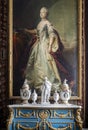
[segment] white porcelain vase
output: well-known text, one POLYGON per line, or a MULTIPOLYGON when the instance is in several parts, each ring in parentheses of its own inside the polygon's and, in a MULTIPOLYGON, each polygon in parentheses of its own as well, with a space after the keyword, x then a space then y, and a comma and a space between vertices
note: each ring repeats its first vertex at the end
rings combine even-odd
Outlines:
POLYGON ((65 79, 62 85, 62 89, 60 93, 60 97, 62 101, 62 103, 67 104, 68 104, 68 102, 71 97, 71 90, 69 89, 69 85, 67 84, 67 80, 65 79))
POLYGON ((32 99, 33 103, 31 104, 36 104, 37 96, 37 94, 35 90, 34 91, 32 94, 32 99))
POLYGON ((70 90, 68 91, 61 91, 60 93, 60 97, 62 101, 62 103, 67 104, 68 104, 68 102, 71 97, 71 91, 70 90))
POLYGON ((28 104, 29 103, 28 100, 30 99, 31 91, 30 89, 29 91, 29 86, 27 82, 27 80, 25 80, 23 85, 21 89, 20 90, 20 95, 22 102, 22 104, 28 104))
POLYGON ((56 89, 55 92, 53 96, 53 98, 55 102, 55 104, 58 104, 59 96, 59 94, 56 89))

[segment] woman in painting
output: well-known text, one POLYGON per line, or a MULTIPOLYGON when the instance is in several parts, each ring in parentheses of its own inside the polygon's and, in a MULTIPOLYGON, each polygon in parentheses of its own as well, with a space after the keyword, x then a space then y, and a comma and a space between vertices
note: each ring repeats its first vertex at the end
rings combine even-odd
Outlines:
POLYGON ((48 14, 48 9, 46 7, 42 7, 40 11, 40 16, 41 20, 38 25, 37 27, 38 28, 33 30, 25 29, 25 31, 36 36, 36 40, 34 44, 33 44, 29 53, 29 57, 26 69, 26 73, 25 78, 28 80, 30 87, 35 88, 39 90, 44 81, 44 78, 47 77, 50 81, 52 84, 52 88, 51 90, 57 89, 58 91, 62 80, 61 73, 64 74, 64 78, 67 78, 69 76, 67 69, 65 69, 61 62, 57 59, 60 57, 61 58, 63 48, 64 48, 59 37, 59 35, 53 26, 48 20, 47 18, 48 14), (67 74, 67 77, 66 76, 67 74))

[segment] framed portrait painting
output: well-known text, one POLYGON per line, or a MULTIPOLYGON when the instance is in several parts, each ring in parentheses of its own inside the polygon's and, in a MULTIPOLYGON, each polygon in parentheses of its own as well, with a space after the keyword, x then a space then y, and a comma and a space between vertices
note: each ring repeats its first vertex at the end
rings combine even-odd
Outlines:
POLYGON ((83 47, 84 49, 83 29, 84 25, 83 20, 83 0, 35 0, 22 0, 9 0, 9 71, 9 94, 10 98, 14 98, 19 96, 20 94, 20 89, 21 89, 23 85, 25 80, 27 79, 27 81, 31 90, 31 91, 36 90, 39 96, 40 96, 41 92, 41 87, 44 82, 45 77, 47 77, 49 81, 50 81, 52 85, 51 90, 51 97, 54 92, 56 89, 59 93, 64 80, 66 79, 69 86, 72 92, 72 99, 81 99, 82 88, 83 82, 82 84, 83 70, 83 47))

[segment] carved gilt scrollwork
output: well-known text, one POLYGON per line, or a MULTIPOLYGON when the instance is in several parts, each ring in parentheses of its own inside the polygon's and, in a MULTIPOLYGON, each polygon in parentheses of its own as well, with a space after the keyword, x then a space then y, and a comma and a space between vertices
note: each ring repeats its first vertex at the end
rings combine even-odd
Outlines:
POLYGON ((20 128, 24 130, 38 130, 39 128, 39 124, 37 122, 36 126, 32 128, 33 127, 26 127, 18 123, 16 126, 17 130, 21 129, 20 128))
POLYGON ((13 109, 11 108, 9 108, 9 116, 7 122, 7 126, 8 130, 10 129, 8 128, 11 123, 12 125, 13 115, 13 109))
POLYGON ((77 109, 76 114, 76 123, 80 129, 81 130, 82 130, 83 120, 82 122, 81 115, 81 109, 77 109))
POLYGON ((50 113, 48 110, 44 110, 39 112, 39 117, 42 119, 47 119, 45 118, 49 117, 50 113))
POLYGON ((56 113, 56 110, 54 113, 55 118, 56 116, 62 118, 68 117, 71 113, 69 110, 68 113, 65 114, 59 113, 60 114, 56 113))
POLYGON ((35 127, 31 128, 33 127, 26 127, 18 123, 16 127, 17 129, 18 130, 21 128, 23 130, 39 130, 40 124, 42 127, 41 126, 42 130, 46 130, 46 124, 48 126, 49 130, 69 130, 67 129, 72 130, 72 125, 70 124, 67 125, 69 126, 58 128, 54 128, 51 123, 50 123, 46 121, 42 121, 44 122, 37 123, 35 127))
POLYGON ((68 126, 61 128, 54 128, 51 123, 46 122, 48 123, 47 124, 49 128, 49 130, 69 130, 67 129, 72 130, 72 125, 70 124, 68 124, 68 126))
POLYGON ((29 118, 33 115, 35 115, 35 111, 31 113, 24 113, 19 110, 18 111, 17 115, 23 117, 29 118))

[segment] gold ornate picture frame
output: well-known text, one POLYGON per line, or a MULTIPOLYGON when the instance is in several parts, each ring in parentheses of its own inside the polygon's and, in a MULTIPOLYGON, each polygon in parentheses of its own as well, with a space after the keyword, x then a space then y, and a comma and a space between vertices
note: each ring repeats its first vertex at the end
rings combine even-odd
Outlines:
POLYGON ((45 6, 48 8, 49 12, 49 18, 59 33, 60 37, 65 49, 64 48, 63 56, 66 61, 67 62, 63 62, 63 66, 72 71, 71 72, 75 80, 72 82, 74 86, 72 86, 72 100, 78 100, 82 98, 82 88, 85 87, 85 51, 84 53, 85 48, 84 29, 84 0, 54 0, 56 1, 48 0, 40 0, 36 0, 39 2, 34 2, 34 0, 29 0, 31 1, 25 0, 18 0, 9 0, 9 97, 11 98, 15 98, 19 97, 20 88, 22 87, 22 83, 23 83, 21 75, 23 70, 24 70, 23 64, 20 64, 21 62, 23 63, 25 58, 23 59, 23 55, 25 49, 25 45, 18 43, 14 40, 23 40, 25 37, 30 39, 30 37, 24 35, 23 30, 26 28, 36 28, 37 25, 40 19, 39 16, 39 12, 41 8, 41 7, 45 6), (18 58, 19 58, 19 54, 21 56, 19 60, 18 58), (19 69, 21 69, 21 73, 20 74, 19 69), (69 69, 70 65, 72 67, 69 69), (14 67, 17 66, 17 68, 14 67))

